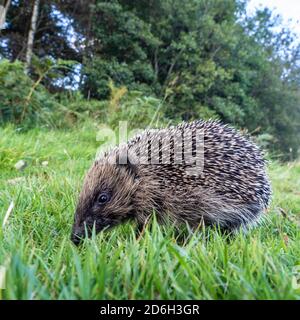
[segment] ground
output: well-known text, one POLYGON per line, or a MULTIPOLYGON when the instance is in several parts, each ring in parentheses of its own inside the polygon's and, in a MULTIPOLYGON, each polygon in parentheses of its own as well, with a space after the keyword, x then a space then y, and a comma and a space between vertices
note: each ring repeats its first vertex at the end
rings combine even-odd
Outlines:
POLYGON ((246 234, 240 233, 233 237, 228 237, 213 229, 200 230, 192 235, 187 230, 179 242, 171 226, 159 227, 154 219, 141 238, 136 240, 134 224, 126 224, 87 241, 78 249, 69 240, 77 194, 85 171, 91 164, 99 143, 96 139, 96 131, 91 125, 84 125, 79 128, 64 131, 60 130, 36 129, 23 132, 11 126, 0 130, 0 264, 6 271, 6 289, 0 291, 0 299, 275 299, 300 299, 300 286, 296 283, 300 276, 300 238, 300 162, 281 164, 271 160, 268 168, 273 188, 272 204, 262 224, 246 234), (22 158, 29 165, 22 171, 15 170, 14 166, 22 158), (7 220, 3 219, 12 201, 14 207, 7 220))

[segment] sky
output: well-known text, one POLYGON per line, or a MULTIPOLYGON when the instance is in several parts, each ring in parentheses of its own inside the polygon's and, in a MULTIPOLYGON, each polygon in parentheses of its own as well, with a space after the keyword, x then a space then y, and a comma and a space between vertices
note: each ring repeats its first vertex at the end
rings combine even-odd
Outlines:
POLYGON ((255 8, 263 7, 267 7, 271 9, 274 13, 278 13, 282 16, 284 25, 289 25, 291 30, 297 35, 300 43, 300 0, 250 0, 248 7, 248 12, 252 14, 255 10, 255 8))

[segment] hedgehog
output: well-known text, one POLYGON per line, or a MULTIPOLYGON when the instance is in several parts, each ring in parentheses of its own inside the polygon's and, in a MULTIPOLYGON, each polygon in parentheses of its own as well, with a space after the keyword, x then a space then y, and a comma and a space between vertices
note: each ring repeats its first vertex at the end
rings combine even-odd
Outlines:
POLYGON ((142 230, 154 212, 159 223, 170 221, 175 225, 187 224, 193 229, 203 224, 209 226, 217 225, 223 230, 235 231, 241 229, 246 230, 260 221, 269 204, 271 189, 265 168, 266 164, 261 151, 251 140, 231 127, 216 120, 198 120, 189 123, 185 122, 178 125, 160 129, 149 129, 132 139, 101 154, 95 161, 86 175, 77 205, 71 239, 77 245, 86 236, 91 236, 93 228, 96 233, 132 219, 136 221, 138 230, 142 230))

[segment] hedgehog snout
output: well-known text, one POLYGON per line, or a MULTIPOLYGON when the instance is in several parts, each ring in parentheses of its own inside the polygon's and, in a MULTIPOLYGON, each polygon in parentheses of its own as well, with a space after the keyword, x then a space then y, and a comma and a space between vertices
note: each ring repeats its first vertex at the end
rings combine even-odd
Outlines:
POLYGON ((71 240, 77 247, 82 241, 82 237, 79 237, 81 236, 77 233, 72 233, 71 236, 71 240))
POLYGON ((82 224, 82 226, 78 224, 74 224, 71 235, 71 240, 75 245, 79 245, 82 241, 85 236, 86 233, 85 232, 84 224, 82 224))
POLYGON ((79 213, 77 208, 75 215, 75 220, 72 229, 71 236, 71 240, 75 245, 79 245, 86 236, 90 236, 91 234, 92 225, 89 220, 91 219, 84 219, 80 217, 84 216, 79 213))

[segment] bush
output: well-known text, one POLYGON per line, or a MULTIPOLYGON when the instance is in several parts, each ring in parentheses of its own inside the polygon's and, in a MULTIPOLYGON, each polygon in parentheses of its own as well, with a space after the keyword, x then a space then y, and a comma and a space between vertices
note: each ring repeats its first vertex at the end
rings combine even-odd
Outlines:
POLYGON ((53 124, 53 120, 51 119, 52 111, 58 107, 58 105, 56 101, 44 87, 40 85, 36 87, 34 81, 29 78, 25 73, 24 65, 20 61, 10 62, 7 60, 0 60, 0 123, 11 122, 26 127, 31 126, 35 123, 53 124))
POLYGON ((81 93, 77 91, 73 92, 63 93, 58 96, 61 105, 67 106, 65 109, 64 114, 59 117, 61 121, 70 122, 70 118, 73 123, 87 119, 93 119, 97 124, 104 123, 114 128, 118 127, 120 121, 127 121, 130 128, 145 128, 149 126, 153 127, 165 125, 170 122, 165 115, 165 109, 166 107, 161 100, 152 96, 147 96, 144 92, 136 91, 128 91, 126 86, 118 87, 111 81, 107 83, 110 92, 108 98, 109 99, 99 101, 95 99, 88 100, 83 97, 81 93))
POLYGON ((165 116, 165 106, 161 100, 152 96, 148 96, 139 91, 129 91, 129 93, 125 87, 116 87, 112 81, 109 84, 110 92, 110 96, 107 102, 107 110, 105 119, 111 126, 118 126, 119 121, 127 121, 129 126, 132 128, 139 128, 154 127, 160 125, 165 124, 169 121, 165 116))

